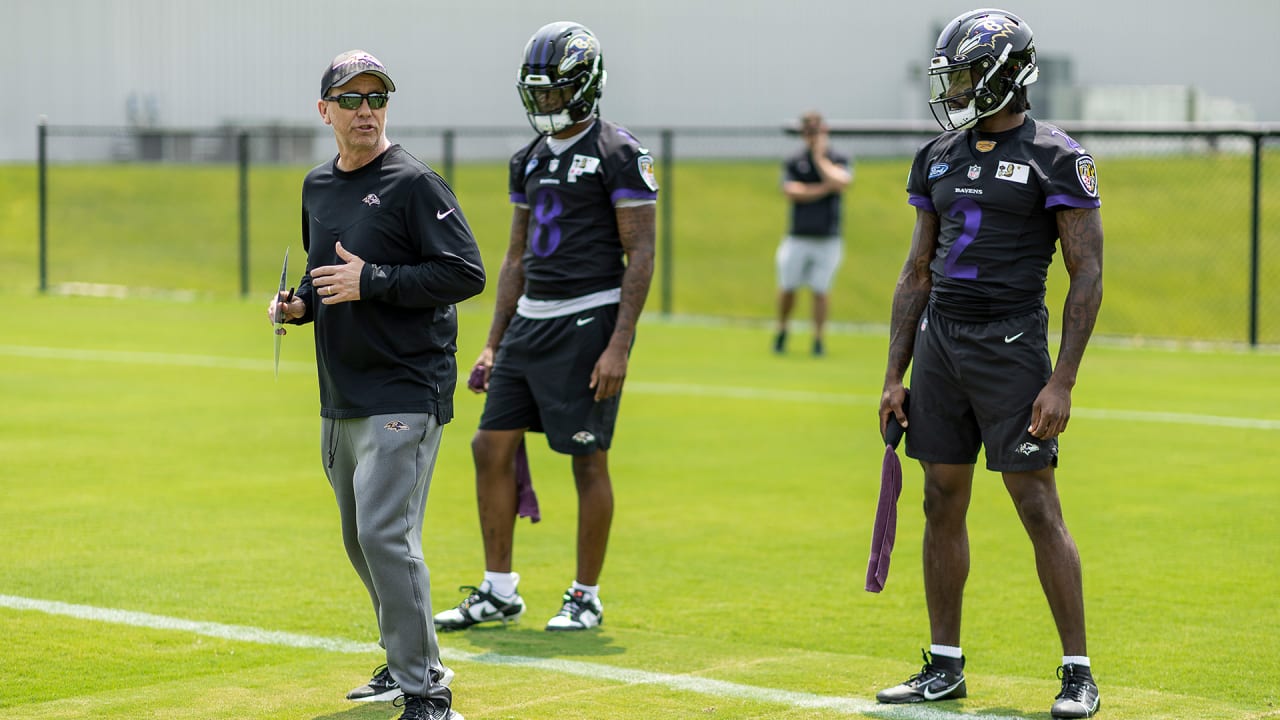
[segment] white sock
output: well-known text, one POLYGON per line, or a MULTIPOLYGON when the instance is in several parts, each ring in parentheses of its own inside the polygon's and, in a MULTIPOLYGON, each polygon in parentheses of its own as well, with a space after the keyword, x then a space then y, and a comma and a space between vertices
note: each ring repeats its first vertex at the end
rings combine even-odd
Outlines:
POLYGON ((1090 660, 1088 656, 1063 656, 1062 663, 1064 666, 1069 665, 1075 665, 1087 667, 1090 667, 1090 660))
POLYGON ((515 595, 518 581, 518 575, 514 572, 509 573, 485 571, 484 577, 486 582, 490 584, 490 592, 501 598, 510 598, 515 595))
POLYGON ((933 644, 930 647, 930 654, 936 657, 945 657, 958 660, 963 658, 963 654, 961 648, 957 646, 953 646, 933 644))
POLYGON ((572 589, 581 591, 593 597, 598 597, 599 593, 599 585, 587 586, 575 580, 572 585, 572 589))

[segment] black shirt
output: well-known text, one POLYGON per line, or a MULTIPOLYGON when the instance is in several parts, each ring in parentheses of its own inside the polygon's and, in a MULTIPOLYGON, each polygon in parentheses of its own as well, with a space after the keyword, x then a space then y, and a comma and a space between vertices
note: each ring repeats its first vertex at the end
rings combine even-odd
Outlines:
MULTIPOLYGON (((826 238, 841 235, 841 193, 835 192, 810 202, 791 202, 789 234, 794 236, 826 238)), ((811 152, 807 149, 784 161, 784 181, 796 181, 809 184, 822 183, 822 177, 813 163, 811 152)), ((829 149, 825 156, 836 165, 847 169, 850 164, 848 158, 829 149)))
POLYGON ((972 130, 943 133, 928 142, 916 153, 907 186, 910 204, 937 213, 940 225, 938 250, 930 265, 933 275, 931 306, 946 316, 963 321, 984 322, 1029 313, 1043 306, 1047 274, 1058 240, 1056 213, 1059 208, 1096 208, 1100 206, 1095 164, 1088 152, 1058 128, 1028 117, 1020 127, 993 135, 972 130))
POLYGON ((509 172, 510 202, 529 205, 530 218, 523 264, 525 275, 524 293, 529 299, 550 300, 571 298, 620 287, 625 266, 614 206, 624 200, 656 200, 658 191, 652 156, 629 131, 613 122, 600 119, 558 157, 548 148, 546 136, 540 136, 511 156, 509 172))
POLYGON ((314 322, 322 417, 353 418, 396 412, 432 413, 442 425, 453 417, 452 399, 457 379, 456 356, 457 321, 454 305, 483 291, 485 275, 478 247, 452 191, 440 176, 396 144, 376 159, 353 172, 338 170, 335 159, 313 169, 304 180, 302 198, 302 238, 308 253, 307 271, 296 294, 307 303, 307 314, 295 323, 314 322), (324 305, 314 291, 308 273, 315 267, 340 264, 334 245, 339 241, 346 250, 364 259, 359 301, 324 305))

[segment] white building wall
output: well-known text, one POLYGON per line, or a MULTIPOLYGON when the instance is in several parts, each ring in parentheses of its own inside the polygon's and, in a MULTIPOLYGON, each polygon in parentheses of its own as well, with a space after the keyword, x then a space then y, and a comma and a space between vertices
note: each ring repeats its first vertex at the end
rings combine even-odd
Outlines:
MULTIPOLYGON (((591 27, 603 42, 610 79, 604 101, 605 115, 631 126, 776 126, 813 107, 835 119, 866 120, 928 118, 921 74, 939 25, 973 4, 927 0, 893 4, 843 0, 653 0, 630 4, 593 0, 535 3, 492 0, 386 0, 366 4, 328 0, 0 0, 0 27, 5 31, 9 63, 5 83, 14 100, 0 114, 0 161, 32 161, 39 115, 55 125, 125 125, 132 96, 135 118, 167 126, 209 128, 228 123, 274 123, 319 126, 315 108, 319 73, 332 55, 358 46, 386 62, 398 85, 390 121, 391 135, 397 126, 519 126, 525 123, 512 85, 523 45, 535 29, 552 20, 575 19, 591 27)), ((1175 0, 1159 5, 1092 0, 1067 3, 1025 0, 1010 8, 1033 24, 1040 53, 1071 59, 1081 84, 1179 84, 1252 110, 1258 120, 1280 120, 1280 95, 1267 79, 1271 35, 1280 24, 1278 0, 1219 0, 1209 12, 1201 4, 1175 0)))

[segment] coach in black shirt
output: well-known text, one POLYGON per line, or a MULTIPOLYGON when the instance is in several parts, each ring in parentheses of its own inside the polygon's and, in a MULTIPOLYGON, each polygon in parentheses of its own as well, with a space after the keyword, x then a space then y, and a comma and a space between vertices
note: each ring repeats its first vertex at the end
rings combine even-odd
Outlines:
POLYGON ((483 291, 485 275, 476 242, 451 189, 435 172, 385 137, 388 94, 396 89, 384 66, 370 54, 353 50, 335 58, 323 75, 318 111, 333 129, 339 155, 309 172, 302 187, 302 240, 308 254, 307 269, 292 300, 271 305, 291 324, 314 322, 326 473, 337 499, 346 551, 372 600, 387 661, 367 684, 350 691, 348 699, 360 701, 404 699, 404 720, 457 718, 448 684, 453 674, 441 664, 431 612, 429 581, 421 544, 423 514, 443 426, 453 417, 452 399, 457 377, 455 304, 483 291))

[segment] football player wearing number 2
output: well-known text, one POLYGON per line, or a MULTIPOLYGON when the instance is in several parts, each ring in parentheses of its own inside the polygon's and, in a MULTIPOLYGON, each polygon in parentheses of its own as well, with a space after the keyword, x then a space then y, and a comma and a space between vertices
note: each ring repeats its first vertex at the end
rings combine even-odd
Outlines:
POLYGON ((527 43, 516 86, 537 137, 511 157, 508 189, 514 209, 508 250, 501 264, 494 314, 488 338, 473 370, 474 391, 488 393, 473 445, 479 515, 486 563, 484 580, 456 607, 434 616, 439 629, 460 629, 481 623, 515 621, 526 611, 513 567, 514 528, 517 512, 516 459, 527 431, 543 432, 552 451, 569 455, 578 498, 576 574, 546 630, 579 631, 599 626, 604 616, 599 587, 613 512, 613 493, 607 461, 636 325, 650 287, 655 249, 655 207, 658 191, 652 156, 629 131, 598 116, 606 78, 600 42, 586 27, 572 22, 555 22, 540 28, 527 43))
POLYGON ((924 475, 924 583, 932 643, 922 671, 876 695, 884 703, 948 700, 967 696, 960 639, 962 596, 970 564, 966 520, 979 447, 985 447, 986 468, 999 472, 1032 544, 1038 575, 1062 644, 1061 689, 1050 710, 1054 718, 1091 717, 1101 706, 1087 651, 1079 551, 1064 522, 1055 479, 1059 435, 1066 429, 1078 370, 1101 304, 1103 235, 1094 158, 1060 129, 1030 117, 1026 89, 1038 76, 1031 30, 1025 21, 1003 10, 987 9, 963 13, 942 29, 930 64, 931 108, 945 132, 926 143, 915 156, 906 189, 917 216, 910 249, 893 297, 887 368, 879 411, 881 432, 894 417, 906 427, 906 454, 922 463, 924 475), (1045 286, 1047 271, 1058 243, 1069 278, 1056 364, 1049 359, 1045 286), (904 374, 911 365, 911 403, 904 413, 904 374))

